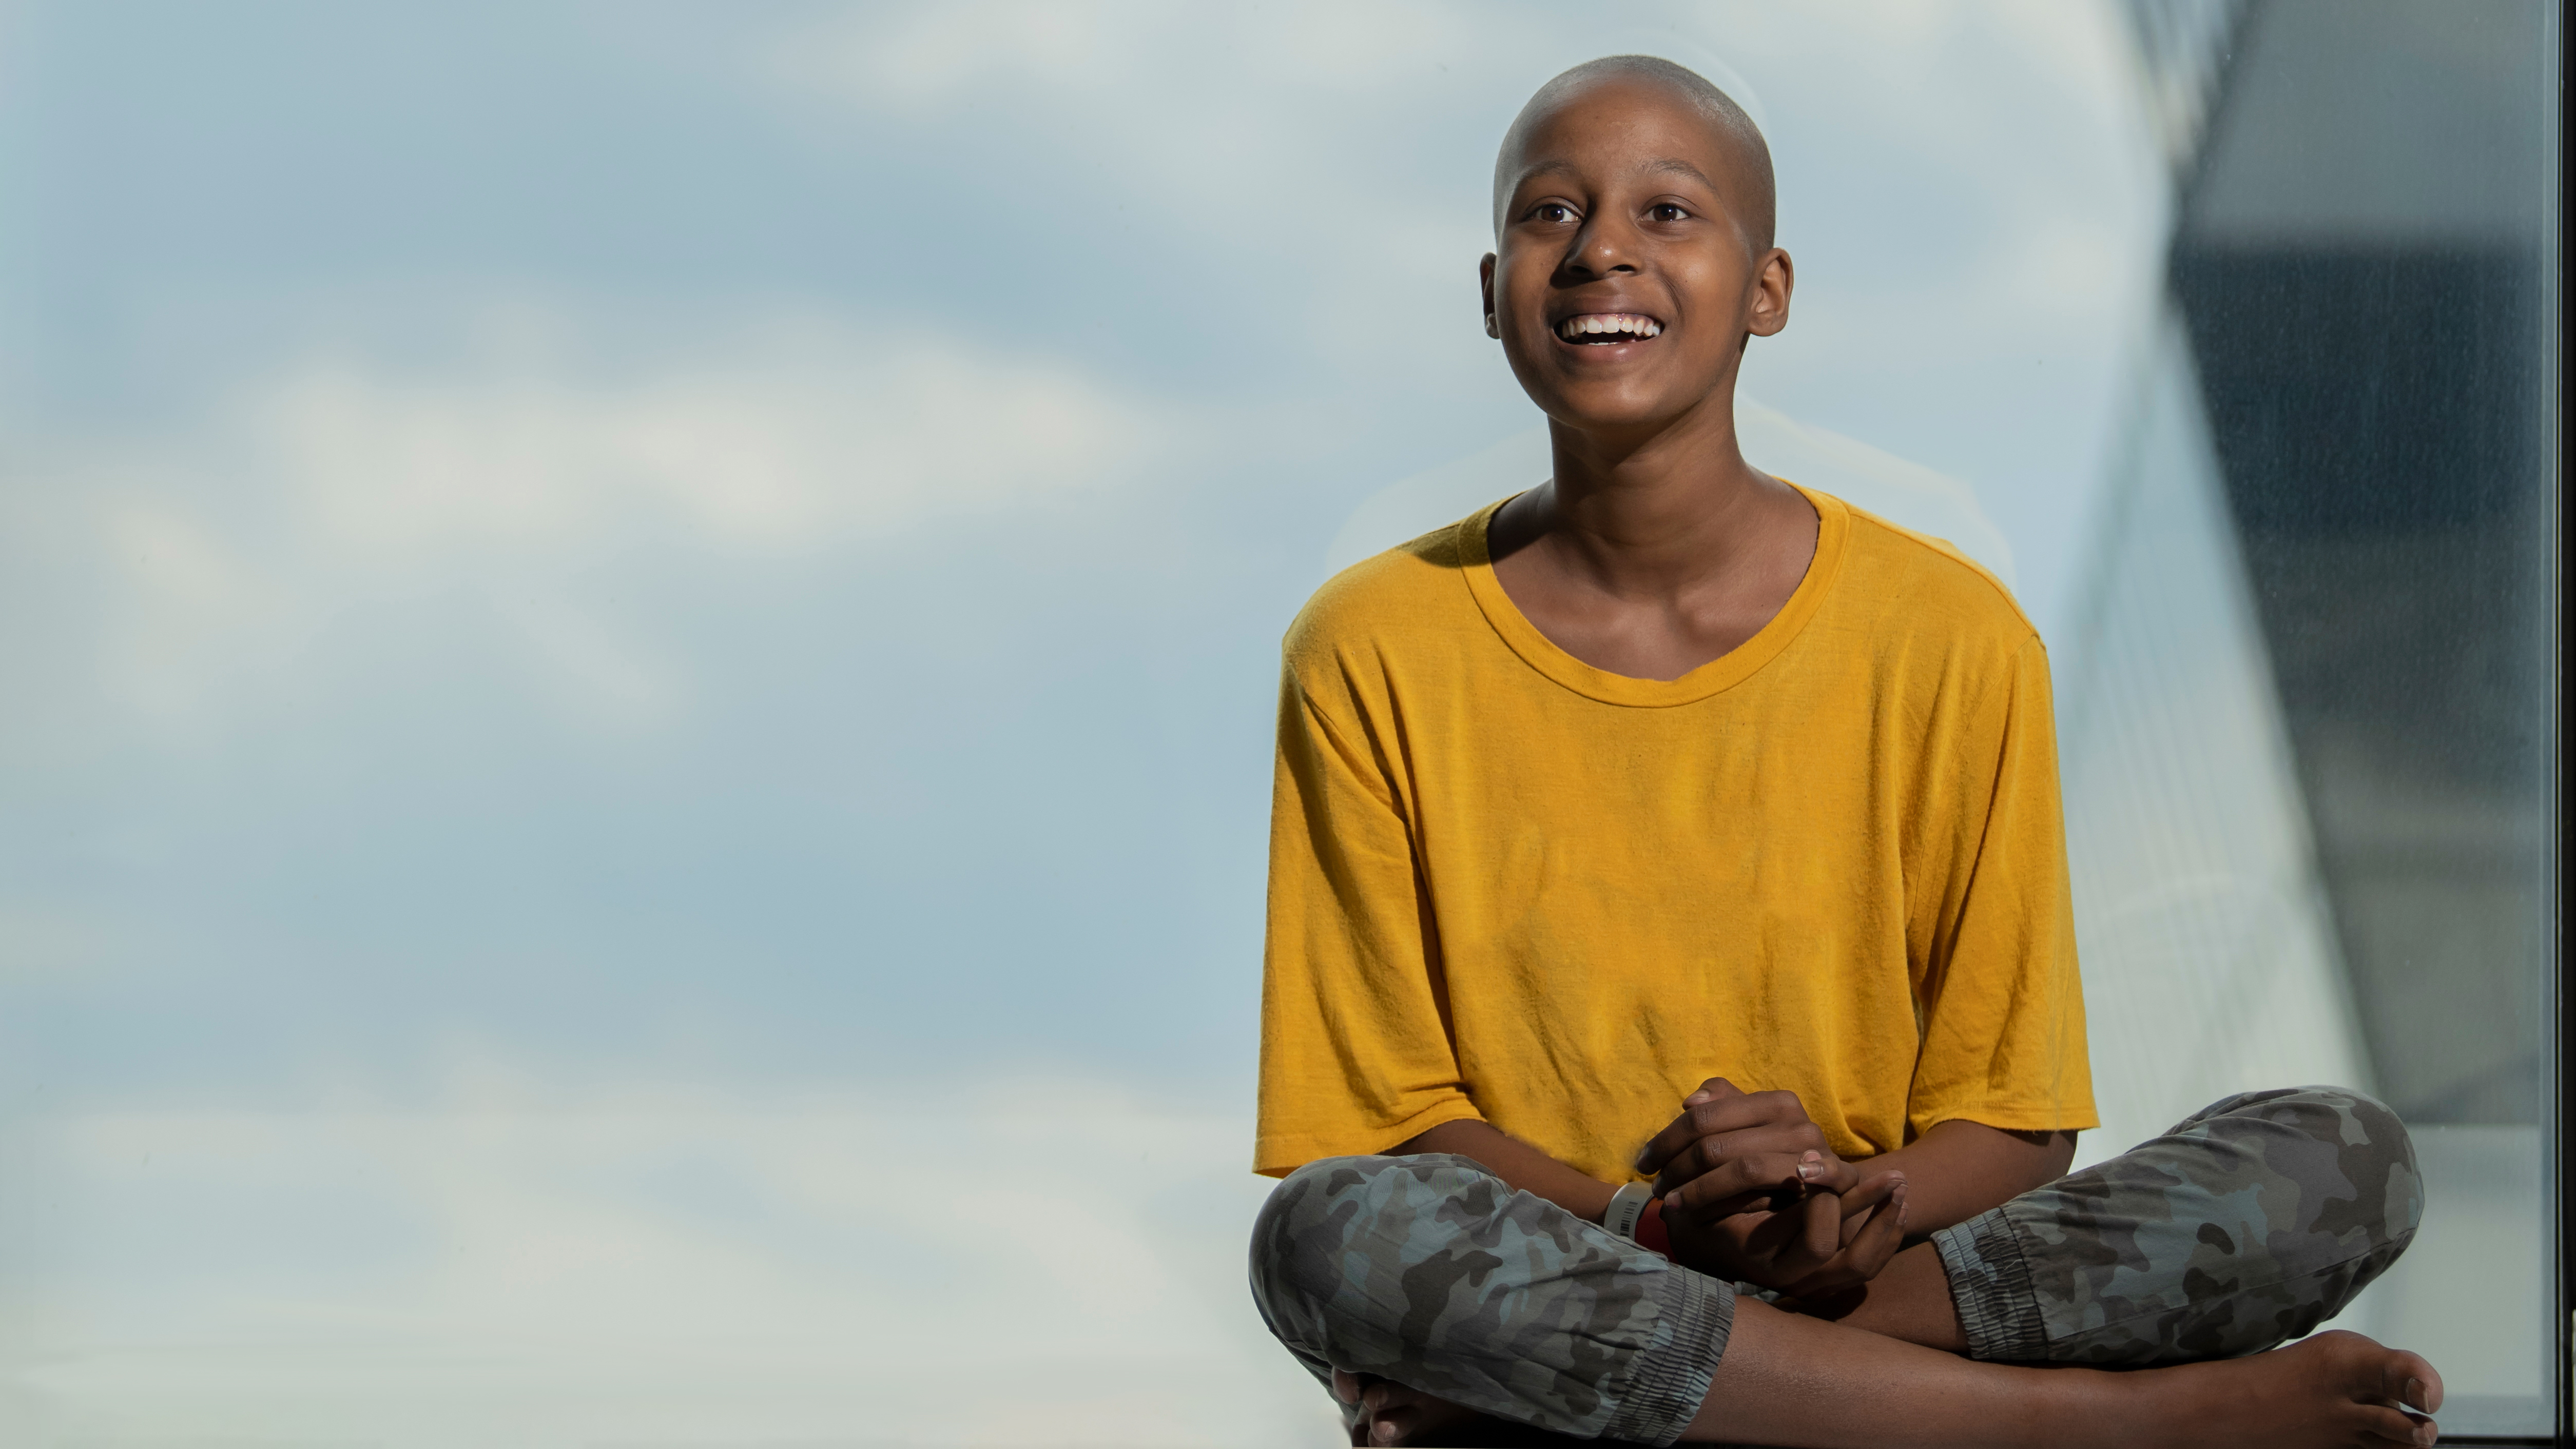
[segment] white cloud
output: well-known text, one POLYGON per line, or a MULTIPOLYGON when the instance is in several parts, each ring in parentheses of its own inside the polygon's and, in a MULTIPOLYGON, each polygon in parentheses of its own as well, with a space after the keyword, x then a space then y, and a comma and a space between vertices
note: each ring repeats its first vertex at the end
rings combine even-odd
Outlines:
POLYGON ((1071 370, 972 355, 934 344, 903 348, 903 361, 875 360, 881 352, 714 361, 623 386, 508 374, 413 380, 337 361, 311 365, 277 380, 248 403, 248 422, 284 484, 299 490, 315 521, 343 546, 408 550, 458 543, 546 541, 593 531, 617 513, 657 510, 723 541, 770 549, 899 532, 928 519, 1032 503, 1139 465, 1155 434, 1141 407, 1071 370))
POLYGON ((442 617, 435 628, 500 627, 537 691, 578 721, 621 729, 665 724, 686 710, 688 664, 581 582, 580 562, 639 545, 725 559, 805 555, 875 545, 1021 510, 1045 510, 1131 481, 1160 462, 1174 430, 1153 406, 1069 366, 929 344, 887 352, 809 329, 703 349, 683 363, 621 379, 507 355, 462 371, 409 372, 344 354, 304 362, 239 392, 196 432, 149 446, 74 445, 60 496, 86 508, 111 588, 100 666, 109 693, 144 716, 186 726, 315 662, 309 648, 328 628, 407 594, 479 597, 485 608, 442 617))
POLYGON ((292 610, 290 595, 214 528, 168 498, 110 495, 99 510, 99 540, 122 599, 118 623, 103 639, 102 671, 112 691, 128 704, 154 716, 184 713, 205 677, 203 665, 235 639, 278 625, 292 610))
MULTIPOLYGON (((1126 91, 1136 110, 1198 115, 1192 97, 1242 96, 1244 81, 1366 87, 1430 68, 1491 27, 1526 28, 1514 18, 1443 3, 1383 5, 1337 0, 1283 7, 1205 7, 1176 4, 1065 5, 1024 0, 988 0, 899 10, 859 7, 785 28, 755 50, 756 64, 792 85, 823 91, 870 110, 927 113, 989 104, 1000 86, 1033 82, 1098 98, 1126 91), (1222 58, 1222 64, 1172 64, 1179 55, 1222 58)), ((1189 126, 1170 127, 1172 141, 1185 141, 1189 126)))
MULTIPOLYGON (((964 4, 893 10, 859 6, 777 28, 749 47, 745 70, 764 93, 820 112, 832 134, 850 134, 853 113, 877 125, 935 127, 944 141, 977 130, 1002 134, 1027 163, 1099 179, 1102 210, 1129 204, 1195 240, 1246 256, 1296 253, 1320 231, 1348 241, 1362 227, 1372 255, 1386 257, 1389 226, 1463 242, 1446 269, 1468 276, 1484 246, 1482 216, 1453 205, 1456 187, 1479 188, 1484 159, 1423 185, 1419 116, 1431 108, 1493 109, 1496 131, 1518 103, 1501 92, 1545 77, 1553 21, 1537 12, 1422 3, 1266 6, 964 4)), ((1300 266, 1266 268, 1265 285, 1300 285, 1300 266)), ((1421 288, 1374 287, 1381 309, 1421 288)))
POLYGON ((688 702, 688 679, 682 663, 579 605, 560 597, 540 597, 525 601, 509 611, 537 666, 530 673, 562 709, 584 720, 614 728, 652 727, 669 721, 688 702))
POLYGON ((438 1111, 133 1112, 73 1118, 37 1136, 56 1210, 15 1240, 17 1442, 34 1448, 104 1435, 359 1436, 384 1445, 566 1445, 612 1440, 745 1443, 801 1438, 908 1443, 1298 1443, 1330 1438, 1324 1398, 1264 1332, 1243 1287, 1244 1236, 1268 1185, 1248 1173, 1248 1116, 1150 1103, 1084 1082, 1053 1081, 757 1102, 628 1090, 553 1101, 510 1090, 464 1089, 438 1111))
POLYGON ((1107 10, 1023 0, 1019 3, 957 4, 888 15, 854 10, 790 31, 763 57, 785 79, 845 93, 873 107, 918 111, 931 109, 967 88, 1030 80, 1103 88, 1126 83, 1138 33, 1180 18, 1177 6, 1138 6, 1107 10))

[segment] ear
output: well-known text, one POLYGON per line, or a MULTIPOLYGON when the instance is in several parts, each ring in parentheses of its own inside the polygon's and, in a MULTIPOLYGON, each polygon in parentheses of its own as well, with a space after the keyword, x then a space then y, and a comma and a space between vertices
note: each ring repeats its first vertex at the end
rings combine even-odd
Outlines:
POLYGON ((1757 260, 1747 323, 1749 335, 1769 337, 1785 329, 1794 282, 1794 268, 1789 254, 1784 249, 1774 248, 1757 260))
POLYGON ((1495 302, 1494 281, 1498 260, 1495 254, 1487 253, 1479 263, 1480 285, 1485 331, 1489 337, 1499 339, 1500 333, 1495 302))

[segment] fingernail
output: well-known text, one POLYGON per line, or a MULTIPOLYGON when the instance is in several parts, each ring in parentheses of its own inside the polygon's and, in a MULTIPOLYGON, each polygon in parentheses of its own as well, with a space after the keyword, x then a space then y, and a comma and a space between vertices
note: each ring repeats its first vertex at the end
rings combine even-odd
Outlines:
POLYGON ((1906 1187, 1901 1179, 1893 1191, 1893 1199, 1897 1212, 1897 1219, 1901 1230, 1906 1226, 1907 1218, 1906 1187))
POLYGON ((1814 1181, 1820 1176, 1823 1170, 1819 1161, 1815 1160, 1811 1155, 1810 1159, 1801 1162, 1796 1172, 1802 1181, 1814 1181))
POLYGON ((1685 1105, 1695 1106, 1704 1104, 1713 1099, 1711 1093, 1702 1089, 1685 1098, 1685 1105))
POLYGON ((2401 1397, 2406 1404, 2420 1410, 2425 1409, 2426 1387, 2420 1379, 2410 1377, 2405 1383, 2401 1397))
POLYGON ((1635 1171, 1642 1172, 1646 1170, 1648 1147, 1640 1147, 1632 1160, 1632 1166, 1635 1171))

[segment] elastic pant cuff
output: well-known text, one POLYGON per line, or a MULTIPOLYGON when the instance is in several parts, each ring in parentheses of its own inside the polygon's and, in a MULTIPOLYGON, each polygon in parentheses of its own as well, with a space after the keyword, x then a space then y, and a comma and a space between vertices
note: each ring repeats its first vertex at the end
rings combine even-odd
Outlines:
POLYGON ((1730 1283, 1677 1267, 1661 1275, 1655 1287, 1661 1314, 1652 1343, 1640 1353, 1630 1372, 1628 1389, 1601 1435, 1603 1439, 1657 1445, 1674 1444, 1700 1410, 1731 1331, 1735 1293, 1730 1283))
POLYGON ((2018 1237, 2000 1207, 1930 1235, 1943 1264, 1971 1359, 2016 1362, 2046 1361, 2048 1343, 2042 1311, 2018 1237))

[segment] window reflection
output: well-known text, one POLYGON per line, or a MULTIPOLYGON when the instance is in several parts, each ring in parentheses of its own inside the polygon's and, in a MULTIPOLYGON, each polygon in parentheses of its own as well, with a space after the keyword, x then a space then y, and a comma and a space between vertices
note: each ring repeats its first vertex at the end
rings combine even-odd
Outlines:
POLYGON ((2419 1242, 2348 1325, 2417 1345, 2452 1373, 2446 1431, 2533 1434, 2550 1429, 2549 1206, 2543 1194, 2553 885, 2549 877, 2555 276, 2556 34, 2543 4, 2455 7, 2279 0, 2245 6, 2140 2, 2132 10, 2178 174, 2166 324, 2145 360, 2077 639, 2065 721, 2068 801, 2106 1114, 2103 1151, 2209 1095, 2275 1079, 2367 1082, 2415 1127, 2430 1206, 2419 1242))

